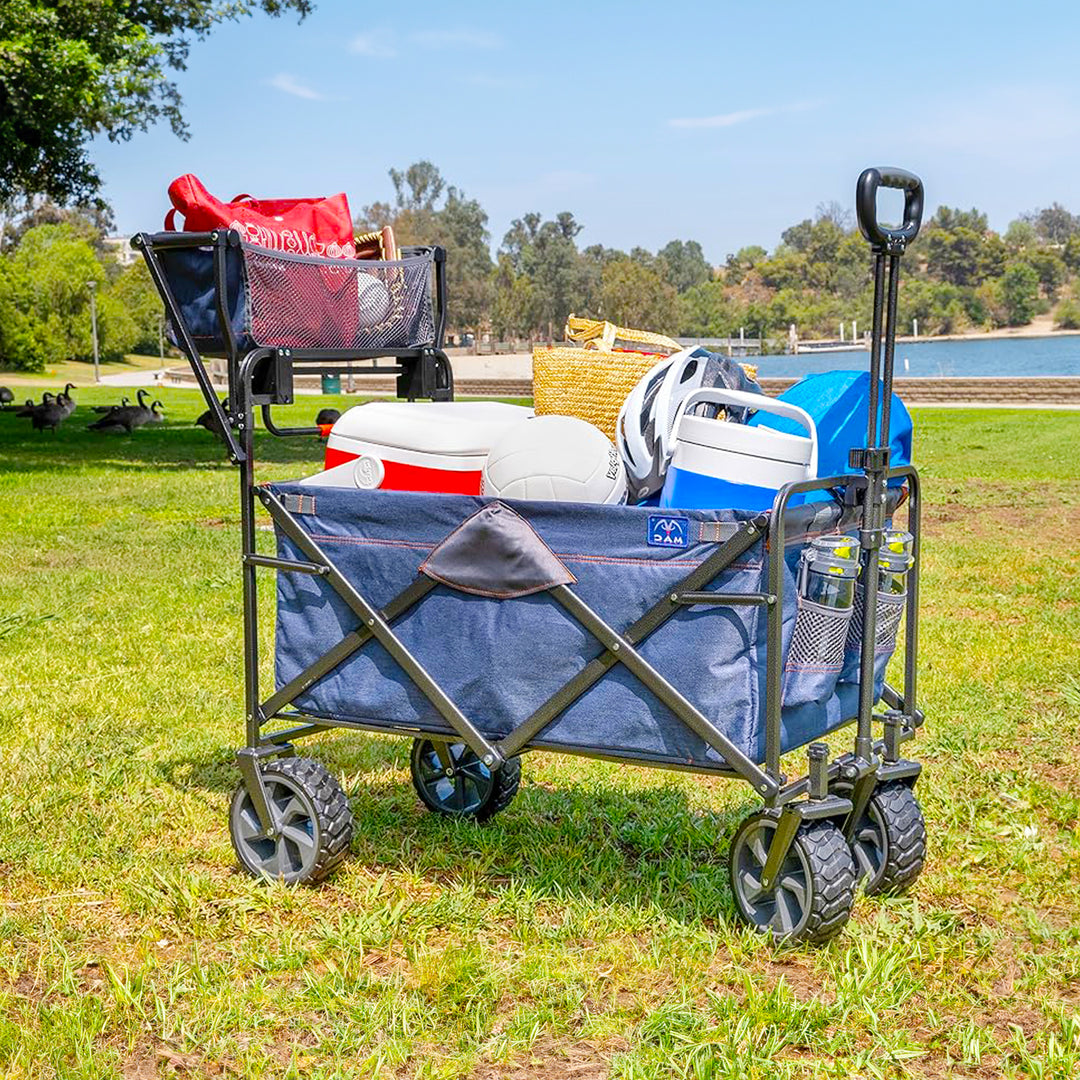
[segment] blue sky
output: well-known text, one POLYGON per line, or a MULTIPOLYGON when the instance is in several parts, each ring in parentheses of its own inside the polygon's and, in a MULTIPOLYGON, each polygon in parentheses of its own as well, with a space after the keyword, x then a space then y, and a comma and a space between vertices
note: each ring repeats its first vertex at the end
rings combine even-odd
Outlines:
POLYGON ((585 226, 581 242, 655 249, 673 238, 698 239, 714 263, 745 244, 775 245, 782 230, 831 199, 851 207, 855 177, 867 164, 895 164, 923 176, 929 205, 979 206, 999 230, 1020 212, 1058 200, 1080 213, 1080 7, 1073 3, 772 3, 429 3, 381 4, 321 0, 305 22, 259 16, 222 28, 193 48, 188 70, 178 77, 192 138, 184 144, 163 127, 119 146, 100 141, 93 148, 122 232, 160 226, 170 180, 193 171, 218 195, 304 196, 345 190, 354 209, 391 194, 387 170, 426 158, 488 210, 494 247, 512 219, 531 209, 548 216, 568 208, 585 226))

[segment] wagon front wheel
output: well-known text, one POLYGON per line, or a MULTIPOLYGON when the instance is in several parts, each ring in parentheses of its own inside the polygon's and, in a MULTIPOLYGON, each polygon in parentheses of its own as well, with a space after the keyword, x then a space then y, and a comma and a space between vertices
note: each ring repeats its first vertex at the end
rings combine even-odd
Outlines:
POLYGON ((466 743, 416 738, 413 743, 410 765, 413 784, 422 802, 431 810, 448 816, 467 817, 483 822, 508 806, 518 791, 521 775, 520 759, 515 757, 505 761, 499 769, 491 771, 466 743))
POLYGON ((253 877, 267 877, 289 883, 316 882, 327 876, 347 854, 352 839, 353 820, 347 797, 337 781, 322 764, 310 758, 279 758, 260 767, 267 799, 274 821, 271 829, 266 829, 260 819, 246 785, 241 783, 233 796, 230 813, 230 832, 234 850, 241 865, 253 877))
POLYGON ((739 914, 758 931, 786 943, 822 943, 836 936, 848 921, 854 899, 856 880, 855 864, 843 832, 831 821, 813 821, 800 826, 772 888, 766 889, 760 883, 778 822, 774 815, 758 813, 745 820, 733 837, 729 857, 732 888, 739 914))

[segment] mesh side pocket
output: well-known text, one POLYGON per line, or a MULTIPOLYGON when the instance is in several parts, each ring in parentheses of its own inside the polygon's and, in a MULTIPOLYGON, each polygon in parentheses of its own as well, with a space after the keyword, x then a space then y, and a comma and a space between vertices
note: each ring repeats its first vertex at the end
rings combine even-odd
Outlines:
POLYGON ((414 256, 391 262, 304 257, 275 252, 242 244, 246 273, 248 331, 257 345, 303 348, 354 349, 410 348, 434 342, 434 320, 431 297, 432 258, 428 255, 414 256))
MULTIPOLYGON (((875 632, 874 693, 875 702, 880 696, 886 668, 895 650, 899 627, 906 606, 907 594, 879 593, 877 599, 877 612, 875 632)), ((862 610, 864 591, 860 583, 857 587, 853 613, 848 631, 840 682, 858 684, 863 630, 862 610)))
POLYGON ((839 609, 824 607, 799 596, 797 616, 784 673, 783 703, 786 707, 827 700, 833 693, 845 659, 845 646, 854 609, 839 609))
MULTIPOLYGON (((895 649, 899 625, 902 617, 907 597, 906 592, 902 594, 879 593, 877 599, 877 614, 875 632, 875 654, 884 653, 891 654, 895 649)), ((861 648, 861 642, 863 634, 863 620, 862 616, 864 591, 860 583, 856 588, 856 594, 853 612, 848 632, 846 650, 858 653, 861 648)))

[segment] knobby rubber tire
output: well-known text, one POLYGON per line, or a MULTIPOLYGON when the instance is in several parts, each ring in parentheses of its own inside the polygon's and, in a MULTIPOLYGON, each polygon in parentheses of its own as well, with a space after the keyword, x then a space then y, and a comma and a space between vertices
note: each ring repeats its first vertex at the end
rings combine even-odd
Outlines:
POLYGON ((850 917, 857 880, 853 856, 843 832, 831 820, 815 821, 800 825, 771 891, 762 889, 760 879, 775 832, 777 817, 760 812, 747 818, 735 833, 729 854, 730 881, 739 915, 757 930, 787 944, 826 942, 838 934, 850 917), (797 905, 798 920, 791 918, 793 897, 797 905))
POLYGON ((926 827, 919 803, 911 787, 900 781, 893 781, 879 786, 872 797, 886 834, 885 851, 882 870, 876 881, 866 889, 868 895, 896 895, 908 889, 918 877, 925 863, 926 845, 926 827))
POLYGON ((838 935, 849 920, 854 901, 857 880, 855 864, 847 841, 841 829, 830 821, 818 821, 801 826, 795 842, 800 844, 810 864, 813 882, 810 916, 799 940, 817 944, 826 942, 838 935))
MULTIPOLYGON (((466 817, 477 822, 484 822, 507 807, 517 794, 521 779, 521 759, 516 756, 506 760, 498 770, 491 772, 488 781, 490 787, 479 805, 466 811, 457 810, 430 792, 421 773, 421 760, 426 748, 433 745, 434 740, 418 738, 414 740, 410 760, 410 772, 414 788, 422 803, 433 812, 452 817, 466 817)), ((468 757, 470 767, 477 763, 473 753, 468 747, 462 746, 461 757, 468 757)))
MULTIPOLYGON (((272 782, 276 775, 284 778, 301 792, 311 811, 314 828, 315 856, 298 875, 288 877, 290 883, 317 883, 330 874, 345 858, 350 848, 354 823, 347 796, 336 779, 319 761, 300 757, 281 757, 260 767, 264 780, 272 782)), ((234 795, 230 813, 230 836, 237 858, 244 870, 253 876, 259 877, 263 874, 245 858, 234 825, 237 804, 249 798, 245 784, 241 784, 234 795)))
POLYGON ((475 817, 476 821, 486 821, 509 806, 519 790, 521 779, 521 761, 519 757, 511 757, 494 774, 495 784, 491 797, 475 817))

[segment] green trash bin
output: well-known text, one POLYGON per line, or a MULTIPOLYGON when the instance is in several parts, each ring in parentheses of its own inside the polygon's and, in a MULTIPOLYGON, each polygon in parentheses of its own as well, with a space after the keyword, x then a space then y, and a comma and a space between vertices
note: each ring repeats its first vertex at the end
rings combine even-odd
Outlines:
POLYGON ((341 380, 340 376, 323 374, 321 377, 321 391, 324 395, 329 394, 336 395, 341 393, 341 380))

